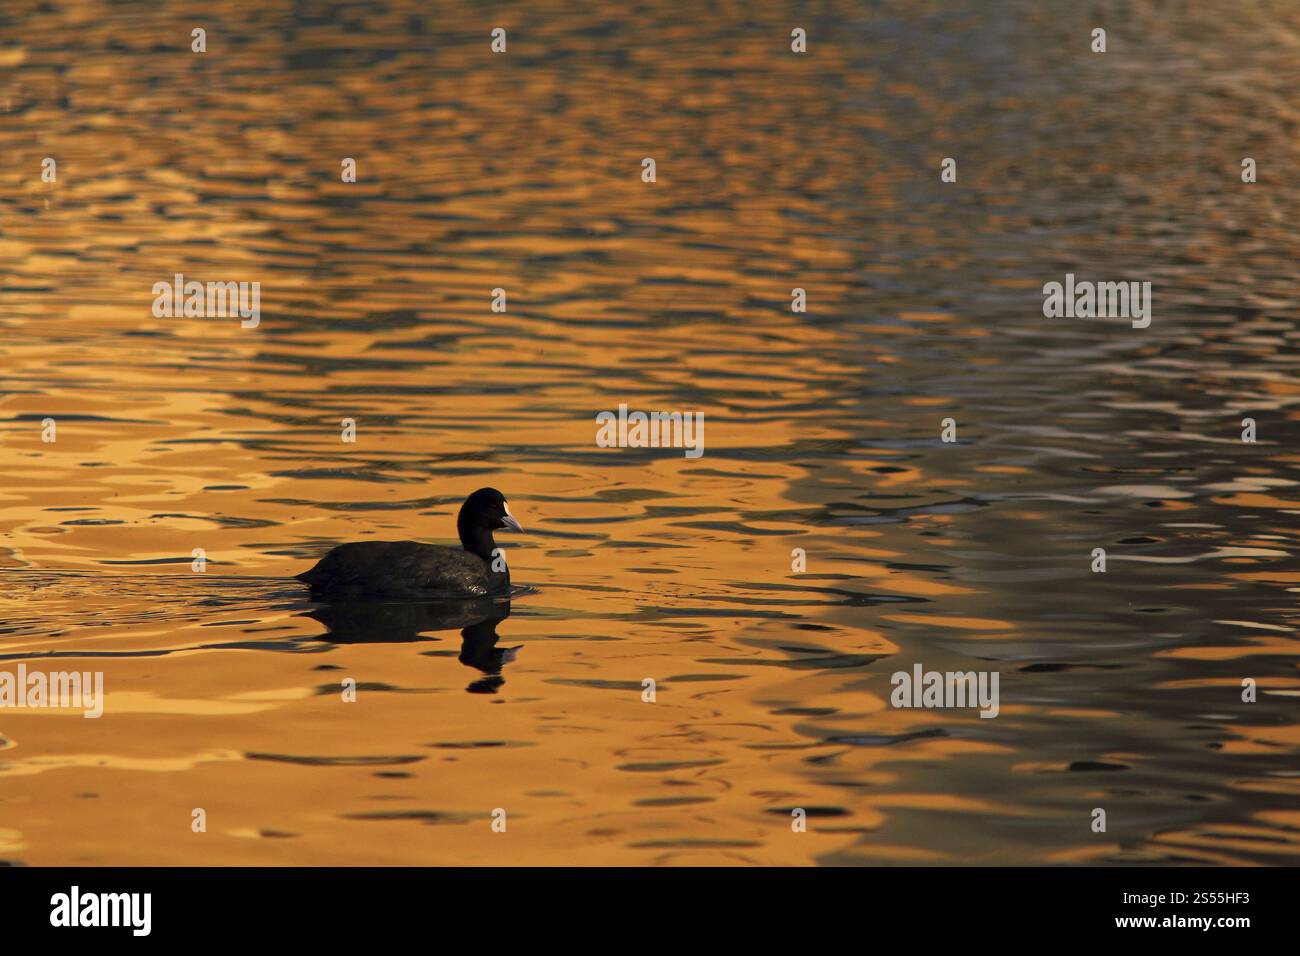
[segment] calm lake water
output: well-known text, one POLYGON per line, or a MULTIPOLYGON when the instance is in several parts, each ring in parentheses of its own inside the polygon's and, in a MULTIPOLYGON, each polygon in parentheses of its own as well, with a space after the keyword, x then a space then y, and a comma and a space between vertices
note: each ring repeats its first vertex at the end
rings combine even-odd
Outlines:
POLYGON ((1300 310, 1296 298, 1300 11, 1293 3, 1000 2, 509 4, 75 3, 15 1, 0 7, 0 668, 103 671, 106 713, 0 709, 0 860, 33 864, 1263 864, 1300 862, 1300 559, 1300 310), (495 625, 412 605, 318 607, 291 577, 339 541, 451 540, 460 500, 483 484, 503 490, 528 533, 501 537, 520 594, 495 625), (999 672, 1001 713, 892 708, 890 676, 915 666, 999 672), (705 412, 706 454, 595 447, 597 412, 631 408, 705 412), (1065 277, 1153 283, 1153 320, 1043 318, 1041 287, 1065 277), (174 276, 261 283, 261 320, 153 317, 151 287, 174 276), (1108 53, 1089 52, 1093 27, 1108 28, 1108 53), (790 52, 792 27, 808 30, 808 54, 790 52), (807 289, 808 314, 791 313, 791 288, 807 289), (490 52, 494 26, 508 29, 508 53, 490 52), (942 158, 957 158, 958 182, 940 182, 942 158), (207 53, 189 52, 193 27, 207 29, 207 53), (1241 183, 1244 156, 1257 160, 1259 182, 1241 183), (340 182, 342 158, 356 159, 358 182, 340 182), (807 810, 808 832, 792 833, 791 808, 807 810), (657 160, 657 183, 641 182, 642 158, 657 160), (341 419, 356 419, 356 444, 340 441, 341 419))

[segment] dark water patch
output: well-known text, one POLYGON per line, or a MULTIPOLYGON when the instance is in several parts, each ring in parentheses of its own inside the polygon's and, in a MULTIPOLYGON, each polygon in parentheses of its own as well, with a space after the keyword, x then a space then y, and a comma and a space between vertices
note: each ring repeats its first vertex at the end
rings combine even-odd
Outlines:
POLYGON ((858 747, 872 747, 893 746, 920 740, 949 737, 949 733, 940 727, 926 730, 892 735, 850 735, 832 736, 825 739, 826 744, 841 744, 858 747))
POLYGON ((247 759, 312 766, 331 767, 347 767, 409 764, 428 759, 423 755, 371 756, 316 756, 247 752, 243 755, 247 759))
POLYGON ((619 765, 614 768, 621 771, 636 773, 660 773, 722 765, 725 760, 697 760, 695 761, 660 761, 638 762, 619 765))
POLYGON ((405 810, 403 811, 374 811, 343 814, 342 818, 348 820, 378 822, 416 822, 428 825, 459 825, 466 824, 475 819, 475 815, 429 810, 405 810))
POLYGON ((1127 766, 1117 763, 1101 761, 1074 761, 1066 768, 1068 772, 1088 773, 1093 772, 1116 772, 1131 769, 1127 766))
POLYGON ((671 797, 649 798, 634 801, 633 806, 652 807, 672 807, 696 805, 716 802, 716 798, 710 797, 671 797))

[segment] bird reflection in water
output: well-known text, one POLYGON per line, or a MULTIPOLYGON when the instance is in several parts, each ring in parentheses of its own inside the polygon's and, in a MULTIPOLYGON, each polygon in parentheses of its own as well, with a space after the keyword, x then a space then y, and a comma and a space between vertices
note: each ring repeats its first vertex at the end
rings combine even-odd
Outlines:
POLYGON ((484 598, 425 603, 403 602, 350 602, 318 605, 303 614, 323 624, 329 633, 324 638, 335 644, 400 643, 426 641, 425 632, 460 629, 462 641, 458 659, 463 665, 479 670, 488 676, 474 680, 466 689, 471 693, 489 694, 495 692, 504 684, 503 667, 515 659, 520 647, 498 648, 497 625, 510 614, 510 600, 484 598))

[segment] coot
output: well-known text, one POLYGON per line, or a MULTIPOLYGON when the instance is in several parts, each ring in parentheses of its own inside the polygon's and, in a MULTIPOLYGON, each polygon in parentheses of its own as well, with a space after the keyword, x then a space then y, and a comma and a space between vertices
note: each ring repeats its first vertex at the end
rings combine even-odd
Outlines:
POLYGON ((492 533, 496 530, 524 530, 510 512, 504 496, 493 488, 482 488, 470 495, 459 510, 457 528, 463 549, 412 542, 364 542, 343 544, 330 551, 311 569, 295 577, 310 585, 313 597, 329 599, 357 597, 463 598, 510 593, 510 579, 503 555, 493 554, 496 547, 492 533))

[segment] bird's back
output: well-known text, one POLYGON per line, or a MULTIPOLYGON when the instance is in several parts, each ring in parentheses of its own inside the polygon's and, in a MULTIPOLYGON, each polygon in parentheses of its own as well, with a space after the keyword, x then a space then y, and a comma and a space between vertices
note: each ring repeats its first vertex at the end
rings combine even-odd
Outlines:
POLYGON ((313 593, 344 596, 447 597, 478 596, 509 591, 508 573, 493 572, 482 558, 462 549, 404 541, 400 542, 364 542, 343 544, 330 551, 313 567, 297 577, 311 586, 313 593))

